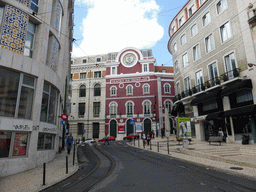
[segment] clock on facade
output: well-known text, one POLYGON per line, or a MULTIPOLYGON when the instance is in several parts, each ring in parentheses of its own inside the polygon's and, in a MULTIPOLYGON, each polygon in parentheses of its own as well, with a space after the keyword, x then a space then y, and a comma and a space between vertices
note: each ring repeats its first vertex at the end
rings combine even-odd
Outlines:
POLYGON ((123 58, 123 64, 128 67, 130 67, 134 65, 135 63, 136 65, 137 60, 136 56, 134 54, 130 53, 126 54, 123 58))

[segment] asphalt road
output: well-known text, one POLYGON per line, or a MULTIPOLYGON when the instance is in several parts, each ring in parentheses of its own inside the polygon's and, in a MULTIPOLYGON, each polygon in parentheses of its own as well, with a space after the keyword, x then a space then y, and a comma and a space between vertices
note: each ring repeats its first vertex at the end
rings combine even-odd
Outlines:
POLYGON ((202 166, 186 162, 148 151, 127 146, 126 143, 121 141, 122 142, 113 142, 108 145, 98 145, 99 148, 105 151, 115 159, 116 163, 116 167, 111 175, 103 181, 98 184, 90 191, 93 192, 125 191, 141 192, 143 191, 150 192, 154 191, 158 192, 167 191, 169 192, 174 191, 194 191, 198 192, 215 191, 228 191, 232 192, 241 191, 256 191, 256 181, 222 172, 202 166))

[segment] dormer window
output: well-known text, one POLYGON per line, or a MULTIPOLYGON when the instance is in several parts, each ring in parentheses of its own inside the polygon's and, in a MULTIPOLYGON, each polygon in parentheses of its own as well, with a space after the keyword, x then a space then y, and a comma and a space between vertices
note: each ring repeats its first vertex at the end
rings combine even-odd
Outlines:
POLYGON ((101 62, 101 58, 97 58, 96 61, 97 62, 101 62))
POLYGON ((82 63, 87 63, 87 59, 83 59, 82 63))

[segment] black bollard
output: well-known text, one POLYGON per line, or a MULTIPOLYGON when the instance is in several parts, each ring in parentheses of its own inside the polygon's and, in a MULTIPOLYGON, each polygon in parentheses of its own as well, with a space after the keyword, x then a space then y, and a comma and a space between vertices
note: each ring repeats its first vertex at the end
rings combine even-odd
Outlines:
POLYGON ((75 151, 76 147, 74 146, 77 144, 74 144, 73 157, 73 164, 74 166, 75 158, 75 151))
POLYGON ((143 140, 143 146, 145 150, 145 140, 143 140))
POLYGON ((150 142, 150 150, 152 150, 151 141, 150 142))
POLYGON ((43 166, 43 185, 45 185, 45 181, 46 169, 46 163, 44 163, 43 166))
POLYGON ((157 142, 157 149, 159 153, 159 142, 157 142))
POLYGON ((68 174, 68 156, 66 156, 66 174, 68 174))
POLYGON ((167 142, 167 147, 168 153, 169 155, 169 138, 167 142))
POLYGON ((140 140, 138 138, 138 147, 140 147, 140 140))
POLYGON ((135 145, 135 137, 133 141, 134 141, 134 147, 135 145))

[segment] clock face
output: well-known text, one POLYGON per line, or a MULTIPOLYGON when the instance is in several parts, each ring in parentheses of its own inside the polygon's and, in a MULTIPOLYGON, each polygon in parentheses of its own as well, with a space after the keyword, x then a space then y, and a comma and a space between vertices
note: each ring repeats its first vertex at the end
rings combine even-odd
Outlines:
POLYGON ((136 57, 134 54, 130 53, 126 54, 123 58, 123 64, 127 66, 132 66, 137 62, 136 57))

